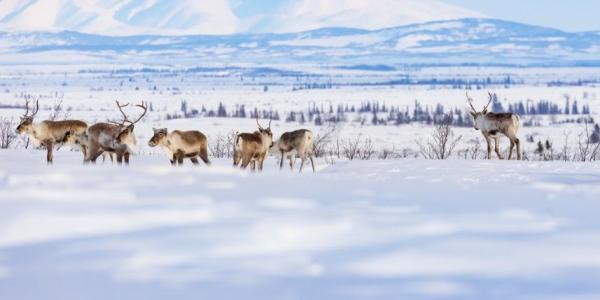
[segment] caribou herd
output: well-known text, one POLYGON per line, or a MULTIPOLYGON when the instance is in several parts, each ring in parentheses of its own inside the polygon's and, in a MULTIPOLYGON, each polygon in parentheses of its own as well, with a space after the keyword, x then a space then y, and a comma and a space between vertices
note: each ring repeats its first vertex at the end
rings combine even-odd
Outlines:
MULTIPOLYGON (((27 98, 25 105, 25 114, 21 117, 21 121, 16 130, 20 134, 27 134, 34 144, 44 146, 47 150, 47 161, 50 165, 53 161, 53 149, 55 145, 64 144, 72 144, 80 146, 84 163, 95 163, 98 157, 107 155, 119 164, 128 164, 130 157, 137 145, 137 141, 134 131, 135 126, 146 114, 149 106, 145 103, 134 105, 142 111, 133 122, 123 109, 131 104, 122 104, 116 100, 117 107, 122 116, 122 120, 97 123, 90 126, 85 122, 78 120, 53 121, 47 120, 37 123, 33 120, 39 109, 39 101, 35 101, 34 107, 30 109, 30 102, 27 98)), ((281 156, 289 158, 292 171, 293 169, 293 160, 298 157, 301 159, 300 173, 307 158, 311 161, 313 172, 316 171, 313 160, 313 139, 311 131, 304 129, 285 133, 280 140, 274 143, 270 120, 267 128, 262 127, 257 119, 258 130, 252 133, 239 133, 235 140, 233 152, 234 160, 233 165, 245 169, 251 164, 251 169, 255 170, 257 163, 259 171, 263 169, 264 162, 270 150, 279 152, 281 156)), ((169 132, 167 128, 154 129, 154 134, 148 142, 149 147, 155 147, 160 146, 167 154, 172 165, 183 164, 183 160, 188 157, 193 164, 199 164, 199 157, 205 164, 210 165, 207 136, 199 131, 186 131, 174 130, 169 132)))
MULTIPOLYGON (((34 105, 27 99, 25 105, 25 112, 16 130, 18 134, 27 134, 34 143, 43 146, 47 149, 47 161, 50 165, 53 160, 53 149, 55 145, 66 144, 76 144, 81 148, 84 163, 95 163, 99 156, 108 156, 119 164, 128 164, 130 157, 137 145, 137 141, 134 132, 134 127, 148 112, 148 104, 142 103, 134 106, 141 110, 140 115, 132 122, 123 109, 129 105, 116 102, 117 107, 122 116, 122 120, 97 123, 90 126, 85 122, 78 120, 51 121, 47 120, 37 123, 33 120, 39 109, 39 100, 36 100, 34 105)), ((295 158, 301 158, 300 173, 309 159, 314 173, 315 169, 313 157, 314 141, 312 131, 304 129, 283 133, 278 141, 274 141, 270 121, 265 129, 256 119, 258 130, 251 133, 240 133, 236 135, 233 148, 233 165, 246 169, 250 164, 252 169, 263 170, 264 162, 270 150, 281 154, 280 169, 283 168, 284 160, 288 158, 290 167, 293 171, 295 158)), ((487 110, 494 98, 489 92, 489 101, 482 111, 477 111, 473 105, 473 100, 466 94, 475 129, 481 131, 487 143, 487 158, 491 160, 492 139, 494 143, 494 149, 499 159, 503 159, 499 149, 499 138, 504 134, 510 141, 510 146, 508 159, 512 159, 513 151, 516 145, 517 159, 521 159, 520 141, 517 135, 520 123, 519 116, 513 113, 497 113, 487 110)), ((193 164, 199 164, 199 157, 206 165, 210 165, 207 136, 199 131, 186 131, 174 130, 170 132, 165 128, 154 129, 154 134, 148 142, 149 147, 160 146, 167 154, 172 165, 181 164, 188 157, 193 164)))

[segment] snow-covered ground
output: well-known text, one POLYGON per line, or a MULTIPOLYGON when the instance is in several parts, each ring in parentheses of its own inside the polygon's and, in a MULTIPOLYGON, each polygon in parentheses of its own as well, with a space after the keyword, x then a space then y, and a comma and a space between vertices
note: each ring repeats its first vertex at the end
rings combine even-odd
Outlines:
POLYGON ((56 153, 54 166, 46 166, 42 150, 0 150, 0 299, 429 299, 600 299, 600 183, 600 165, 596 163, 489 161, 436 161, 416 160, 339 162, 332 166, 319 161, 318 172, 300 174, 277 170, 275 159, 269 158, 264 174, 233 170, 230 160, 215 160, 212 167, 171 167, 161 155, 137 155, 128 168, 109 164, 82 166, 80 154, 62 149, 56 153))
MULTIPOLYGON (((309 107, 315 106, 328 113, 330 104, 335 111, 339 105, 359 106, 365 103, 377 103, 397 107, 402 110, 412 111, 417 101, 432 112, 439 103, 448 111, 452 109, 467 110, 468 106, 464 89, 445 86, 373 86, 365 85, 336 87, 332 89, 294 90, 297 80, 310 82, 314 79, 279 77, 240 77, 228 73, 204 77, 196 74, 112 73, 105 71, 98 73, 81 73, 71 70, 53 72, 37 66, 26 71, 0 71, 0 105, 11 106, 23 106, 23 95, 27 94, 39 97, 42 107, 38 119, 47 118, 50 114, 50 107, 61 101, 70 118, 81 119, 91 124, 121 117, 115 106, 114 100, 135 103, 147 100, 154 108, 136 129, 140 140, 146 141, 152 133, 151 127, 166 127, 170 129, 194 129, 203 131, 210 139, 236 131, 253 131, 256 127, 253 119, 199 117, 190 119, 167 120, 166 115, 181 114, 181 105, 184 100, 190 110, 216 110, 221 102, 229 112, 244 104, 248 115, 253 109, 278 111, 282 120, 273 122, 275 135, 279 137, 285 131, 300 128, 308 128, 317 133, 330 130, 324 126, 315 126, 313 121, 301 124, 297 122, 287 123, 283 121, 290 111, 306 113, 309 107), (264 86, 269 86, 268 91, 264 92, 264 86)), ((545 100, 564 108, 567 96, 571 104, 576 100, 580 110, 584 104, 591 108, 591 117, 596 118, 600 110, 600 87, 593 85, 550 87, 544 84, 529 84, 504 87, 498 85, 469 90, 470 95, 475 99, 477 109, 482 109, 487 102, 487 91, 495 92, 504 108, 519 102, 529 105, 541 100, 545 100)), ((348 114, 348 121, 337 125, 336 137, 351 138, 357 134, 365 138, 369 137, 378 149, 419 150, 415 140, 425 140, 432 134, 432 126, 416 123, 405 125, 371 126, 372 113, 365 113, 362 117, 365 123, 357 122, 355 114, 348 114)), ((460 78, 510 75, 531 82, 533 78, 575 78, 576 74, 597 74, 599 70, 592 68, 527 68, 523 69, 481 68, 429 68, 422 71, 429 78, 454 76, 460 78)), ((537 141, 550 140, 557 151, 564 146, 565 136, 569 136, 570 147, 574 147, 579 135, 586 129, 583 124, 559 124, 549 125, 551 119, 577 119, 583 115, 560 115, 554 116, 522 116, 524 122, 536 118, 544 125, 520 128, 521 140, 533 137, 534 143, 523 143, 526 151, 531 152, 535 149, 537 141)), ((483 144, 481 133, 469 128, 455 128, 456 136, 463 136, 457 150, 470 148, 476 138, 483 144)), ((375 76, 370 72, 363 71, 338 77, 333 76, 333 81, 368 82, 363 76, 375 76)), ((16 122, 23 112, 21 108, 0 109, 0 117, 11 119, 16 122)), ((384 80, 386 75, 380 74, 371 79, 377 82, 384 80)), ((503 139, 502 148, 508 148, 508 139, 503 139)), ((325 82, 327 78, 315 78, 315 82, 325 82)), ((142 143, 141 151, 152 151, 142 143)), ((385 119, 388 113, 382 113, 378 116, 385 119)))

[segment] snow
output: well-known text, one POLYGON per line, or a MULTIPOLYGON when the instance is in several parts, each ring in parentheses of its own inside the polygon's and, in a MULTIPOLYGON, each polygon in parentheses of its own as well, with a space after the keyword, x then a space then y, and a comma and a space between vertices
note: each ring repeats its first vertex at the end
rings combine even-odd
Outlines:
POLYGON ((482 17, 482 14, 437 0, 422 1, 412 0, 381 0, 376 2, 371 2, 359 0, 303 0, 290 2, 279 10, 269 23, 270 32, 295 32, 326 27, 346 27, 366 29, 377 29, 436 20, 445 20, 472 17, 482 17))
POLYGON ((239 20, 234 14, 228 0, 194 1, 186 0, 170 1, 161 0, 145 1, 125 1, 117 2, 110 0, 83 1, 79 0, 5 0, 0 3, 0 31, 25 31, 38 30, 42 31, 57 30, 67 30, 92 33, 117 35, 152 34, 169 34, 173 35, 196 34, 228 34, 238 32, 239 20))
POLYGON ((428 298, 457 299, 567 299, 576 296, 590 300, 600 295, 597 279, 600 274, 600 224, 598 220, 600 168, 598 164, 497 161, 431 161, 419 160, 340 162, 331 166, 318 161, 318 172, 300 174, 278 170, 276 159, 269 157, 264 174, 234 170, 229 160, 214 159, 212 167, 173 167, 160 155, 137 155, 128 168, 107 164, 83 167, 80 154, 64 148, 57 152, 54 165, 46 166, 42 150, 0 150, 0 297, 8 299, 104 299, 117 297, 131 299, 196 299, 203 296, 212 299, 353 299, 428 298))
MULTIPOLYGON (((331 89, 322 89, 293 91, 292 86, 297 78, 259 77, 241 82, 237 74, 198 75, 194 74, 178 74, 174 76, 150 73, 130 74, 125 75, 104 73, 93 74, 77 73, 77 69, 63 72, 54 67, 22 66, 18 69, 5 69, 0 75, 3 94, 0 105, 23 105, 22 93, 40 96, 40 120, 50 115, 49 107, 61 101, 71 118, 84 120, 89 124, 120 118, 114 100, 135 103, 143 100, 153 104, 154 109, 137 128, 138 138, 148 139, 152 133, 151 127, 187 130, 201 130, 211 140, 220 135, 226 135, 233 131, 252 131, 256 128, 254 119, 200 117, 188 119, 167 120, 167 114, 181 114, 181 102, 186 101, 190 110, 215 109, 222 102, 230 113, 238 106, 244 105, 248 113, 254 109, 278 111, 282 120, 272 122, 276 138, 284 132, 304 127, 322 135, 330 129, 326 126, 315 126, 313 121, 302 124, 284 121, 289 111, 304 111, 315 105, 327 112, 331 104, 335 110, 338 105, 359 106, 367 102, 374 102, 412 111, 416 100, 432 109, 439 103, 447 109, 468 109, 464 90, 449 87, 411 86, 344 86, 331 89), (269 92, 262 91, 264 84, 269 86, 269 92)), ((594 119, 598 120, 600 87, 591 85, 587 86, 548 87, 543 85, 494 86, 468 92, 479 109, 486 104, 488 91, 495 92, 506 109, 510 103, 545 100, 555 103, 561 108, 565 106, 565 96, 578 101, 579 107, 589 105, 594 119)), ((357 120, 358 115, 348 114, 348 121, 337 124, 334 138, 346 139, 355 137, 370 138, 377 150, 388 149, 418 151, 417 140, 424 141, 430 137, 433 127, 423 124, 371 126, 372 114, 363 114, 364 124, 357 120)), ((500 68, 425 68, 411 71, 411 78, 491 78, 504 78, 508 75, 530 82, 553 79, 572 80, 597 77, 599 68, 532 68, 522 69, 500 68)), ((565 134, 569 134, 571 152, 575 151, 577 140, 584 129, 584 124, 565 124, 549 125, 552 119, 556 121, 580 117, 576 115, 556 116, 523 116, 522 121, 537 119, 543 126, 522 127, 519 132, 520 138, 534 137, 534 143, 523 141, 523 147, 529 154, 535 150, 537 141, 551 140, 555 151, 561 150, 565 142, 565 134)), ((332 77, 341 82, 373 82, 391 79, 390 71, 375 75, 364 71, 332 77)), ((463 136, 456 150, 463 150, 472 146, 475 139, 484 144, 481 132, 468 128, 453 128, 456 135, 463 136)), ((23 114, 23 109, 0 109, 0 117, 16 121, 23 114)), ((157 153, 157 149, 151 149, 144 143, 140 146, 142 153, 157 153)), ((508 149, 508 140, 502 138, 501 148, 508 149)), ((122 68, 141 68, 127 65, 122 68)), ((138 111, 132 110, 131 115, 137 115, 138 111)), ((89 66, 77 66, 85 70, 89 66)), ((387 118, 385 113, 379 117, 387 118)))
POLYGON ((234 10, 239 3, 226 0, 197 1, 183 0, 122 1, 106 0, 83 1, 79 0, 2 0, 0 4, 0 30, 43 30, 67 30, 91 33, 121 35, 144 34, 171 34, 175 35, 194 34, 227 34, 237 32, 266 32, 303 31, 322 27, 341 26, 375 29, 441 19, 455 19, 467 17, 483 17, 479 13, 435 0, 424 1, 406 0, 388 0, 369 3, 355 0, 333 1, 282 1, 270 4, 276 7, 272 11, 253 15, 238 16, 234 10))
POLYGON ((374 34, 370 35, 362 35, 356 35, 327 37, 323 37, 315 39, 307 38, 301 38, 294 40, 272 41, 269 43, 272 45, 305 46, 328 47, 345 47, 351 45, 371 45, 386 41, 384 36, 374 34))

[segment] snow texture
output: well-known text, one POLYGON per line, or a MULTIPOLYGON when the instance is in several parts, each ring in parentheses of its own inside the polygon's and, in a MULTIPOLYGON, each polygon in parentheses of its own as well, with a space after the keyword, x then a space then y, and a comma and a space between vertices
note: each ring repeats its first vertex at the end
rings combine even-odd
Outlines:
POLYGON ((320 163, 316 174, 279 171, 273 158, 269 159, 264 173, 254 174, 233 169, 229 160, 215 160, 213 167, 171 167, 165 157, 137 155, 129 168, 108 164, 82 166, 80 154, 63 149, 57 153, 54 166, 46 166, 42 151, 10 150, 0 151, 0 298, 5 299, 233 299, 567 299, 597 299, 600 295, 600 225, 597 214, 600 208, 600 167, 596 164, 495 161, 429 161, 419 160, 344 162, 331 166, 320 163))

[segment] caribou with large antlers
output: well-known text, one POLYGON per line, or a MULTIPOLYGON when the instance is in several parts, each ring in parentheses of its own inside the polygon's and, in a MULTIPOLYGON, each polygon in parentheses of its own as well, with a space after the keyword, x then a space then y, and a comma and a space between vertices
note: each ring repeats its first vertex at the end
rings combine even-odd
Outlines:
MULTIPOLYGON (((85 122, 77 120, 72 120, 54 121, 46 120, 38 123, 34 123, 34 118, 37 114, 39 110, 39 100, 35 100, 35 106, 30 113, 29 103, 29 98, 26 98, 25 108, 26 110, 25 114, 21 117, 20 123, 16 129, 17 134, 27 134, 33 141, 37 145, 43 145, 47 150, 47 163, 53 163, 53 149, 55 144, 61 144, 66 142, 65 138, 68 132, 80 134, 85 132, 87 128, 87 124, 85 122)), ((85 157, 87 148, 82 145, 82 151, 85 157)))
POLYGON ((499 159, 503 159, 499 149, 499 138, 503 135, 509 138, 510 142, 510 146, 508 159, 510 160, 513 154, 513 150, 516 145, 517 159, 521 160, 521 154, 520 141, 517 135, 520 124, 520 119, 518 115, 513 113, 499 113, 489 112, 488 108, 495 98, 493 94, 488 92, 489 100, 487 104, 481 112, 478 112, 473 105, 473 100, 466 94, 468 102, 471 108, 471 113, 473 120, 475 130, 481 130, 482 133, 487 143, 487 158, 491 160, 491 140, 494 139, 495 145, 495 151, 499 159))
POLYGON ((263 128, 260 124, 257 117, 256 121, 258 126, 258 130, 252 133, 242 133, 237 135, 234 147, 233 164, 235 166, 239 166, 241 161, 241 168, 245 169, 252 161, 253 165, 252 168, 254 171, 257 161, 259 170, 263 169, 264 160, 268 154, 269 149, 273 146, 273 135, 271 129, 271 119, 267 128, 263 128))
POLYGON ((97 123, 89 127, 86 132, 78 134, 70 133, 67 135, 67 139, 73 140, 77 143, 87 146, 88 152, 84 162, 91 162, 95 163, 97 158, 105 152, 116 154, 116 159, 118 164, 122 164, 123 160, 128 165, 130 155, 137 146, 137 141, 133 133, 134 125, 140 121, 145 115, 147 111, 147 104, 143 103, 135 106, 142 109, 141 115, 134 121, 130 121, 128 115, 122 110, 130 104, 121 104, 116 100, 116 105, 124 118, 119 122, 110 121, 106 123, 97 123))

